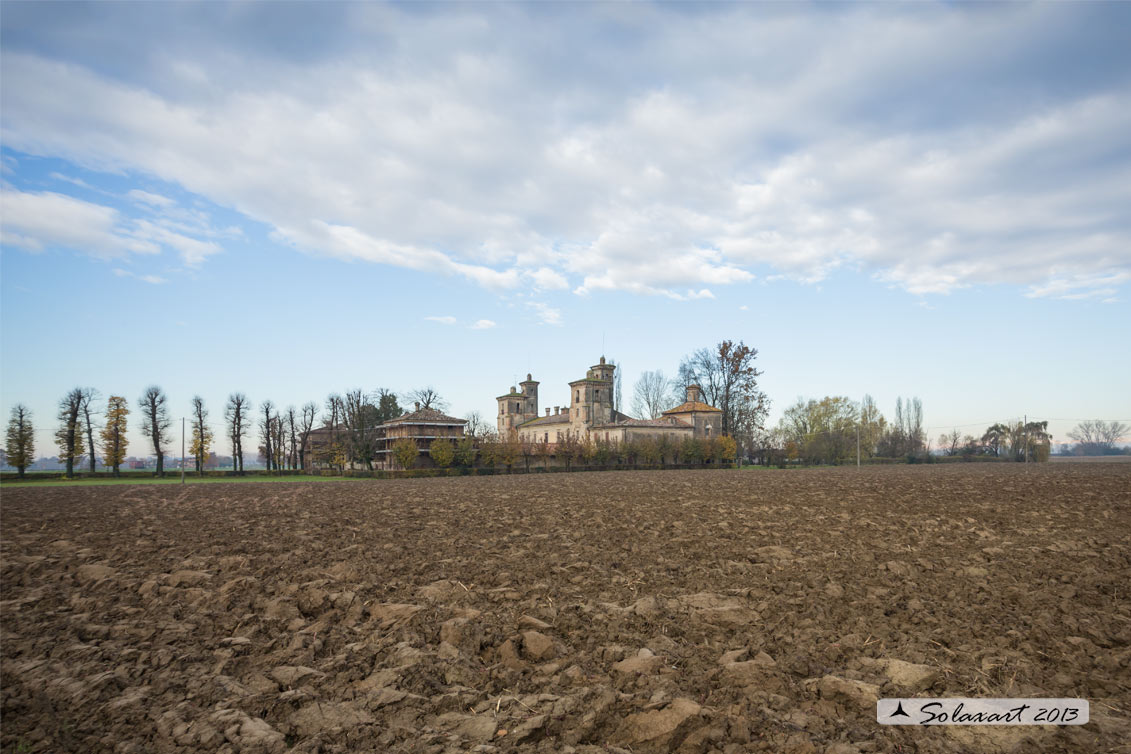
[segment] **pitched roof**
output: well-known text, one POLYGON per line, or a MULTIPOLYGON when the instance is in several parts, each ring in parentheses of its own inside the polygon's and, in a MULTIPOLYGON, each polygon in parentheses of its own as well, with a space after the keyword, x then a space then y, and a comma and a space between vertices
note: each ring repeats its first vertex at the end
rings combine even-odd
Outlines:
POLYGON ((592 426, 594 429, 599 428, 634 427, 675 428, 683 428, 692 429, 691 425, 681 420, 674 417, 661 418, 657 419, 637 419, 621 414, 614 422, 592 426))
POLYGON ((662 412, 665 416, 669 414, 700 412, 711 412, 722 413, 722 410, 714 407, 702 402, 692 402, 688 401, 672 409, 662 412))
POLYGON ((531 419, 518 425, 518 427, 528 427, 536 425, 545 425, 563 423, 568 423, 570 419, 568 410, 560 413, 547 416, 543 416, 531 419))
POLYGON ((406 413, 399 417, 384 422, 384 426, 399 424, 426 423, 466 424, 467 420, 449 416, 430 408, 421 408, 412 412, 406 413))

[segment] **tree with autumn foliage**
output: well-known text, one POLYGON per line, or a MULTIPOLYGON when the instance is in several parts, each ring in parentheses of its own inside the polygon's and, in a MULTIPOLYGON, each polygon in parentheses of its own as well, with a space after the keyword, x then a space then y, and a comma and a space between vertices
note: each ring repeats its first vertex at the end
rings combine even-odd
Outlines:
POLYGON ((115 477, 120 477, 120 466, 125 460, 128 447, 127 428, 127 417, 130 413, 127 400, 123 397, 111 395, 107 402, 106 415, 106 423, 100 433, 104 463, 112 468, 115 477))
POLYGON ((430 443, 429 454, 436 466, 440 468, 445 468, 451 465, 454 459, 455 453, 455 448, 451 440, 441 438, 437 438, 430 443))
POLYGON ((401 438, 394 443, 392 447, 392 453, 394 458, 401 468, 407 470, 413 468, 419 454, 419 450, 414 440, 407 438, 401 438))
POLYGON ((211 448, 213 438, 213 434, 207 423, 208 412, 204 405, 203 399, 199 396, 194 396, 192 400, 192 436, 190 450, 194 458, 195 467, 198 474, 203 472, 205 461, 211 448))

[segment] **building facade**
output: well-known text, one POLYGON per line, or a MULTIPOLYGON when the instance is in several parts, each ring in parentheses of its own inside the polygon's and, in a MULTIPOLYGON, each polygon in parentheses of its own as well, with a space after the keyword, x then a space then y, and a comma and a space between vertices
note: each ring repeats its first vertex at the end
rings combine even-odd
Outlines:
MULTIPOLYGON (((407 438, 415 443, 419 453, 415 467, 430 467, 434 465, 430 455, 430 443, 436 439, 447 439, 454 443, 463 438, 467 420, 448 416, 443 413, 416 403, 414 410, 365 430, 365 445, 372 448, 372 465, 374 469, 389 470, 399 468, 393 456, 392 447, 398 440, 407 438)), ((351 467, 356 466, 345 460, 349 454, 348 446, 354 436, 346 427, 322 427, 310 431, 307 436, 308 450, 304 458, 306 470, 335 466, 335 454, 344 466, 351 467)))
POLYGON ((709 438, 718 432, 720 410, 702 402, 700 389, 697 385, 688 386, 685 403, 666 412, 658 419, 635 419, 613 409, 615 367, 602 356, 597 364, 589 368, 584 378, 568 383, 570 403, 544 408, 544 415, 539 415, 538 384, 529 373, 519 392, 513 386, 508 393, 497 397, 498 406, 497 425, 500 436, 507 437, 514 433, 520 441, 553 445, 571 439, 624 443, 644 438, 680 440, 687 437, 709 438))

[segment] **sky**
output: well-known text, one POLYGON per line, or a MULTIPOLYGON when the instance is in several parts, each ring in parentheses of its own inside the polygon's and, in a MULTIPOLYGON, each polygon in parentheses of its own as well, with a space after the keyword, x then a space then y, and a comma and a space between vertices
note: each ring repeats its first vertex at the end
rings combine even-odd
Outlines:
MULTIPOLYGON (((772 423, 798 398, 871 395, 890 418, 898 397, 919 396, 932 438, 953 428, 975 435, 1001 419, 1048 419, 1056 443, 1082 418, 1131 420, 1131 47, 1131 3, 960 4, 729 4, 3 3, 0 11, 0 383, 3 412, 23 402, 35 415, 38 454, 52 456, 58 399, 76 385, 136 400, 150 383, 164 387, 177 420, 200 394, 218 433, 228 393, 295 406, 347 390, 436 388, 458 417, 476 410, 493 422, 497 397, 530 372, 540 383, 542 407, 568 403, 568 385, 603 355, 620 363, 626 404, 642 370, 675 373, 682 356, 729 338, 756 347, 772 423)), ((146 454, 134 411, 131 454, 146 454)))

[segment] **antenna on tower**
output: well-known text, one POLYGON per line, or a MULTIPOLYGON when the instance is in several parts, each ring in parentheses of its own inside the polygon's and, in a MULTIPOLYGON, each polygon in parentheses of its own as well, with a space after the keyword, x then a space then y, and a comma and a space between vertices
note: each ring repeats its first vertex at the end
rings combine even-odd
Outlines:
POLYGON ((602 342, 601 355, 603 356, 605 352, 605 333, 606 332, 602 331, 602 342))

